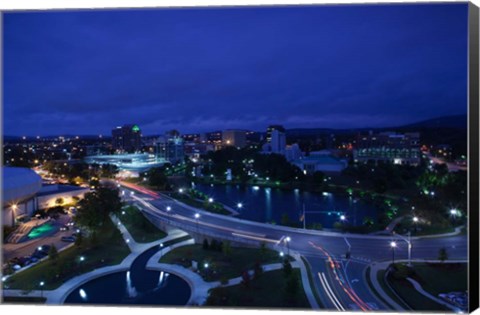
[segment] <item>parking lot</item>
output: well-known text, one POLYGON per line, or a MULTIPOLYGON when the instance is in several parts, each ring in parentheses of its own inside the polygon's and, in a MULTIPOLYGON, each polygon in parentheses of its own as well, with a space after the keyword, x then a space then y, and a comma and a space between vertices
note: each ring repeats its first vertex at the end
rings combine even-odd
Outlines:
POLYGON ((59 252, 63 248, 71 244, 71 242, 62 241, 62 237, 69 237, 76 232, 76 227, 67 225, 71 221, 71 217, 68 215, 61 215, 54 223, 56 230, 56 232, 52 235, 47 236, 38 238, 25 242, 13 244, 9 243, 3 245, 3 264, 7 263, 16 257, 19 258, 25 257, 29 257, 40 247, 47 245, 51 246, 53 243, 59 252), (63 226, 68 226, 69 229, 65 231, 61 231, 61 227, 65 227, 63 226))

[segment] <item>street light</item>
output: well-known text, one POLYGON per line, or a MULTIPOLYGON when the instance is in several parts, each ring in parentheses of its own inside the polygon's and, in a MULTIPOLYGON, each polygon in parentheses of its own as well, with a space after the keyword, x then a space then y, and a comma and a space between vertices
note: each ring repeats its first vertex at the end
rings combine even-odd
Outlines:
POLYGON ((183 188, 179 188, 178 191, 179 193, 183 193, 184 189, 183 191, 183 188))
POLYGON ((198 220, 199 222, 200 215, 199 213, 195 213, 194 218, 195 216, 196 222, 196 228, 198 234, 198 220))
POLYGON ((80 262, 81 262, 85 261, 85 257, 83 256, 80 257, 80 262))
POLYGON ((214 201, 213 198, 209 197, 211 198, 208 198, 208 202, 211 203, 214 201))
POLYGON ((392 264, 396 263, 395 262, 395 248, 397 247, 397 243, 395 241, 391 241, 393 242, 390 242, 390 245, 392 249, 392 264))
POLYGON ((346 216, 344 215, 340 215, 340 219, 341 221, 345 221, 346 220, 346 216))
POLYGON ((41 292, 41 296, 43 299, 43 288, 45 284, 44 281, 42 281, 38 284, 40 285, 41 292))
POLYGON ((291 239, 288 235, 285 239, 285 241, 287 245, 287 255, 290 255, 289 250, 289 244, 291 240, 291 239))
POLYGON ((281 256, 279 257, 284 257, 284 254, 282 250, 279 254, 281 256))
POLYGON ((171 206, 167 206, 166 209, 167 212, 171 211, 171 206))
POLYGON ((237 208, 241 209, 243 206, 243 204, 241 203, 237 203, 237 208))

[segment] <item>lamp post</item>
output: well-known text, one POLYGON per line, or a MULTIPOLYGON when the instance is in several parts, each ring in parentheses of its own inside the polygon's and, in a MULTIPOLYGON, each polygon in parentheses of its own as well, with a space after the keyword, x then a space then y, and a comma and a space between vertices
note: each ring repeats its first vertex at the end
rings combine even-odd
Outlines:
POLYGON ((195 216, 196 222, 196 228, 198 234, 198 220, 199 222, 200 215, 199 213, 195 213, 194 218, 195 216))
POLYGON ((414 232, 417 233, 417 225, 419 221, 419 218, 416 216, 413 217, 414 227, 414 232))
POLYGON ((44 281, 42 281, 38 284, 40 285, 41 292, 41 296, 43 299, 43 288, 45 284, 44 281))
POLYGON ((393 242, 390 242, 390 245, 392 249, 392 264, 395 264, 395 248, 397 247, 397 243, 395 241, 391 241, 393 242))
POLYGON ((291 239, 288 235, 285 239, 285 240, 287 247, 287 253, 288 257, 290 255, 289 248, 289 244, 291 240, 291 239))

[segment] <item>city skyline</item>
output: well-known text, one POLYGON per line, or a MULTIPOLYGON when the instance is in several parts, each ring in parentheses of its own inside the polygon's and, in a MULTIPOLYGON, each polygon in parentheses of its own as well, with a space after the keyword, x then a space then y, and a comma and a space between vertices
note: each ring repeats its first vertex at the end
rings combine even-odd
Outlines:
POLYGON ((392 127, 442 116, 467 114, 467 4, 436 4, 432 5, 310 6, 287 8, 278 7, 195 9, 121 10, 6 13, 4 17, 4 135, 28 136, 60 134, 110 134, 111 127, 128 122, 140 124, 143 134, 154 134, 160 131, 176 128, 185 133, 230 129, 262 130, 270 124, 280 123, 290 128, 360 128, 392 127))

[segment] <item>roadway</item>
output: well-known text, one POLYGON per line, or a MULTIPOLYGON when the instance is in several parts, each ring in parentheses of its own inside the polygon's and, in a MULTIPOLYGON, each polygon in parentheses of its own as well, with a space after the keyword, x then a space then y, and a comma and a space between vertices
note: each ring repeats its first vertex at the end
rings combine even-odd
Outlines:
MULTIPOLYGON (((314 277, 315 287, 322 301, 324 308, 336 310, 364 310, 389 309, 372 294, 365 280, 365 268, 372 262, 392 260, 393 252, 390 243, 393 239, 398 243, 394 253, 395 259, 408 259, 408 243, 397 237, 378 235, 367 235, 347 234, 299 229, 254 222, 223 215, 212 214, 181 203, 164 195, 128 184, 128 187, 123 187, 124 197, 138 205, 151 219, 181 225, 182 229, 196 233, 214 235, 218 238, 232 239, 233 238, 268 243, 279 251, 287 252, 292 251, 297 252, 306 258, 314 277), (351 259, 346 259, 345 255, 350 246, 351 259)), ((411 238, 412 249, 411 254, 412 259, 437 259, 440 247, 446 247, 450 259, 467 259, 467 235, 432 238, 411 238)))

